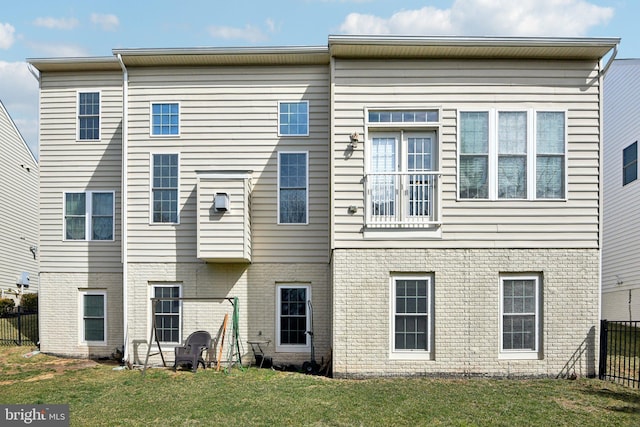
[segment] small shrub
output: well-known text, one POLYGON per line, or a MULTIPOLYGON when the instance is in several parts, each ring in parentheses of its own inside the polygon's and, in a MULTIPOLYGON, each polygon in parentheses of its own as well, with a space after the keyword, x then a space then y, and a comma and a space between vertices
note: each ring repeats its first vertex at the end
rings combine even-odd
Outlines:
POLYGON ((37 311, 38 307, 38 295, 35 293, 27 293, 22 295, 21 300, 21 305, 24 311, 37 311))
POLYGON ((0 298, 0 315, 6 314, 10 311, 15 307, 15 303, 12 299, 8 298, 0 298))

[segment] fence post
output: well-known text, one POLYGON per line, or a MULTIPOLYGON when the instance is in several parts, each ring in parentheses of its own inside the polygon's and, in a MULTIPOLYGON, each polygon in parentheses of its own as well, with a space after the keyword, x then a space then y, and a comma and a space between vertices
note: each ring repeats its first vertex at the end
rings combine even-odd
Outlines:
POLYGON ((606 319, 602 319, 600 323, 600 344, 599 371, 599 379, 604 380, 606 376, 607 372, 607 353, 608 331, 608 323, 606 319))
POLYGON ((20 306, 17 307, 17 311, 18 317, 17 316, 18 336, 18 345, 21 346, 22 344, 22 334, 21 315, 21 311, 22 307, 20 306))

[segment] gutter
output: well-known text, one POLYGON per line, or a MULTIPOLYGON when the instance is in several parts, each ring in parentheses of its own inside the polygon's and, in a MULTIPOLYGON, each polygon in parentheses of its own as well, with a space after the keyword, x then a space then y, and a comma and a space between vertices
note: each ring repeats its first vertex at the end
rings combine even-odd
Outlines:
POLYGON ((122 281, 123 303, 123 359, 126 364, 130 359, 128 345, 128 235, 127 231, 128 227, 128 182, 127 178, 128 174, 128 92, 128 72, 120 54, 118 52, 117 57, 123 72, 123 102, 121 141, 122 159, 121 168, 122 166, 121 177, 122 184, 121 193, 121 233, 122 281))

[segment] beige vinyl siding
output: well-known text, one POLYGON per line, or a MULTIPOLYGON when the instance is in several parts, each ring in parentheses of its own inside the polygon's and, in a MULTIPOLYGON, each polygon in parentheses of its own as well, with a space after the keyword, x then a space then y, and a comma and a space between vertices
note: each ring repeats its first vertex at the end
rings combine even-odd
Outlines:
POLYGON ((328 262, 328 142, 329 138, 328 71, 327 66, 292 66, 256 67, 171 68, 130 68, 129 103, 128 185, 129 193, 129 262, 196 262, 196 171, 253 171, 251 197, 252 262, 328 262), (277 225, 277 151, 309 151, 309 225, 277 225), (179 153, 180 192, 179 193, 179 225, 150 224, 149 214, 150 182, 150 153, 179 153), (309 101, 309 137, 278 137, 278 101, 299 101, 309 101), (179 102, 180 108, 180 135, 176 137, 151 137, 149 125, 151 103, 179 102))
POLYGON ((451 248, 479 247, 598 248, 598 209, 599 119, 600 97, 597 75, 597 63, 578 61, 447 60, 443 59, 382 61, 353 60, 337 58, 335 62, 334 94, 335 106, 332 151, 335 184, 333 188, 335 225, 332 245, 337 248, 360 247, 432 247, 451 248), (365 109, 440 109, 438 139, 442 197, 442 237, 428 240, 412 239, 365 240, 362 233, 365 211, 362 179, 368 147, 367 142, 359 144, 350 157, 344 154, 351 133, 355 131, 365 135, 365 109), (566 200, 505 201, 457 201, 457 115, 460 110, 470 111, 487 110, 492 108, 566 111, 567 129, 567 159, 568 171, 566 200), (356 214, 348 214, 350 204, 359 208, 356 214))
POLYGON ((0 289, 17 291, 16 280, 23 272, 29 273, 30 281, 30 291, 38 291, 38 261, 34 257, 29 248, 38 246, 37 214, 38 206, 38 165, 4 106, 0 102, 0 172, 1 190, 0 216, 3 220, 0 224, 0 289))
POLYGON ((197 250, 197 257, 212 262, 251 262, 251 234, 249 196, 251 188, 248 178, 240 177, 211 178, 204 174, 198 176, 197 250), (214 205, 214 200, 217 193, 224 193, 228 196, 229 206, 228 211, 217 211, 214 205))
MULTIPOLYGON (((604 205, 602 265, 602 282, 605 301, 608 297, 605 292, 626 291, 640 288, 640 263, 638 263, 638 252, 640 248, 640 179, 623 186, 623 150, 636 141, 640 142, 640 130, 638 98, 640 97, 640 59, 616 60, 607 73, 604 84, 605 95, 604 100, 604 205)), ((619 312, 626 312, 628 308, 626 302, 617 305, 619 312)))
POLYGON ((80 73, 42 73, 41 81, 40 134, 40 249, 42 257, 41 270, 47 272, 121 272, 120 220, 122 99, 122 74, 115 72, 84 72, 80 73), (114 191, 115 227, 114 241, 64 241, 64 192, 80 192, 85 191, 114 191), (77 91, 95 91, 100 91, 100 115, 101 137, 99 141, 77 141, 77 91))

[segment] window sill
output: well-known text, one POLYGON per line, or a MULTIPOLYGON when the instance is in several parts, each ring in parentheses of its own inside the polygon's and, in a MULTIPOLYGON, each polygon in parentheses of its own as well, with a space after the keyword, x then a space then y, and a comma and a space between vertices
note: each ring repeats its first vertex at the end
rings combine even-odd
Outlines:
POLYGON ((311 348, 309 347, 311 346, 285 346, 279 345, 281 346, 276 346, 276 352, 285 353, 309 353, 311 348))
POLYGON ((541 360, 542 358, 539 352, 501 352, 498 356, 498 360, 541 360))
POLYGON ((389 360, 417 360, 421 361, 432 360, 431 352, 419 351, 409 351, 405 352, 393 351, 389 355, 389 360))

